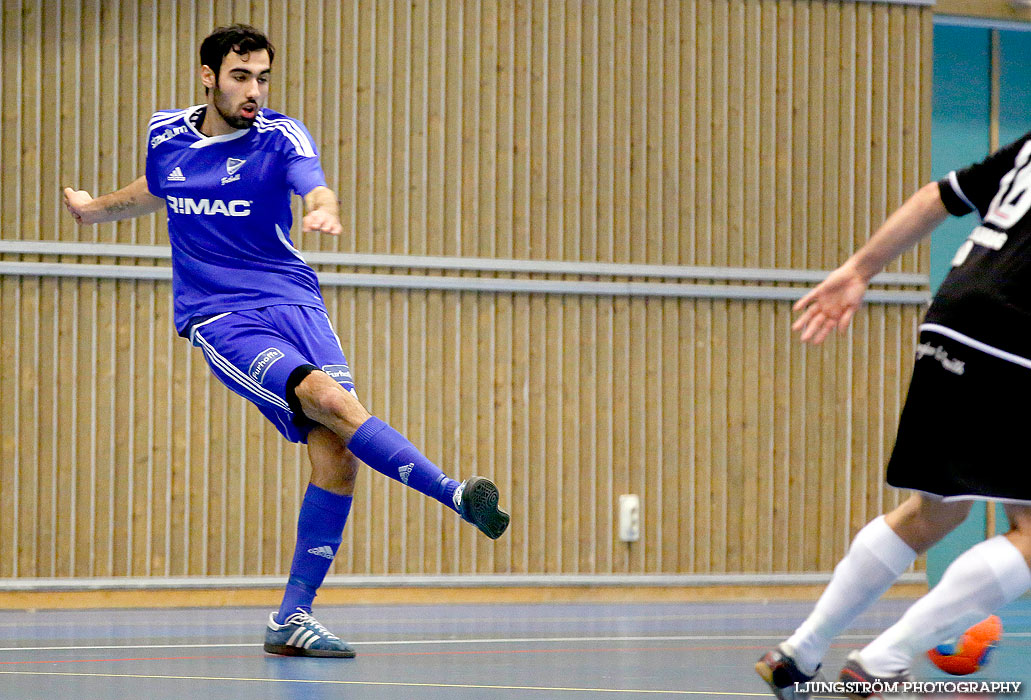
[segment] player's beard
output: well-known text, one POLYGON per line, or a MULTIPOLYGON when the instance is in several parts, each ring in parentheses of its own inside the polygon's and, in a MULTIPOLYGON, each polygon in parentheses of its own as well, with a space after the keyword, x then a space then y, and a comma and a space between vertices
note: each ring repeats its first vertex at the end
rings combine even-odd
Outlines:
POLYGON ((245 117, 241 115, 237 115, 223 108, 228 106, 228 101, 217 85, 214 88, 214 105, 219 114, 227 124, 235 129, 246 129, 252 126, 257 114, 255 110, 255 117, 245 117))

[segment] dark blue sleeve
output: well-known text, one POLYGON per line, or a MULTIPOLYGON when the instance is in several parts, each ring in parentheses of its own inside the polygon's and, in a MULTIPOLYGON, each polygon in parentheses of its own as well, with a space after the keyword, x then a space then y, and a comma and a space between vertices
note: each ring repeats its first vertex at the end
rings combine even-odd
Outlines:
POLYGON ((291 119, 292 125, 297 128, 291 128, 282 140, 286 164, 286 179, 293 192, 303 197, 316 187, 327 185, 314 142, 305 126, 300 121, 291 119))

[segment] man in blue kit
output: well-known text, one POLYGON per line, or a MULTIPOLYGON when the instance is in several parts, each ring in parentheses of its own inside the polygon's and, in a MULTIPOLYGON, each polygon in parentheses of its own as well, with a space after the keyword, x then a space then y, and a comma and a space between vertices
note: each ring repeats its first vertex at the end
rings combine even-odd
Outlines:
POLYGON ((311 605, 338 549, 351 505, 359 459, 378 471, 442 502, 494 540, 506 530, 510 516, 498 508, 498 490, 489 479, 474 476, 461 483, 449 478, 399 433, 367 412, 357 398, 350 370, 327 314, 315 274, 290 242, 292 192, 304 197, 303 230, 341 235, 336 196, 328 187, 311 137, 302 123, 264 107, 275 48, 260 31, 242 24, 216 29, 201 45, 201 78, 208 101, 186 109, 158 111, 149 122, 146 175, 118 191, 93 199, 87 192, 64 189, 64 203, 79 224, 91 224, 145 215, 166 207, 172 255, 174 312, 176 331, 202 351, 213 373, 229 388, 253 402, 289 441, 307 443, 313 474, 300 509, 296 548, 281 608, 270 615, 263 648, 270 653, 304 656, 354 657, 354 648, 327 631, 311 614, 311 605))

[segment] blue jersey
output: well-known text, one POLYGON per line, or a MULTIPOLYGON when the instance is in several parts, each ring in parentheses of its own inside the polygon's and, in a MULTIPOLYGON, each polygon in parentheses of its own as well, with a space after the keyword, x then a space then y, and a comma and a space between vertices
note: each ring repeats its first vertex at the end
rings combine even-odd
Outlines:
POLYGON ((289 235, 292 223, 291 194, 303 195, 326 183, 312 139, 302 123, 263 107, 250 128, 208 138, 198 130, 206 105, 199 105, 184 110, 157 111, 150 120, 145 174, 150 193, 165 199, 172 256, 175 329, 182 335, 193 318, 282 304, 291 304, 324 308, 316 275, 292 244, 289 235))

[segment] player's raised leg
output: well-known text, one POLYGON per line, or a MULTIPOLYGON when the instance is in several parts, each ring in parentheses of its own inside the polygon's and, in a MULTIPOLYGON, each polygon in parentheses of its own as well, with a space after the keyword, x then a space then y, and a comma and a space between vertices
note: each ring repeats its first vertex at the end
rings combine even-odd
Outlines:
POLYGON ((508 527, 510 516, 498 507, 498 489, 488 478, 474 476, 460 483, 450 478, 403 436, 383 421, 371 415, 358 400, 325 373, 313 368, 296 385, 295 393, 305 417, 329 428, 344 441, 350 451, 359 459, 377 471, 439 501, 454 510, 492 539, 500 537, 508 527))
POLYGON ((308 451, 312 466, 312 477, 299 512, 296 546, 286 590, 279 611, 270 616, 264 646, 266 652, 289 655, 350 658, 355 655, 353 648, 328 631, 311 616, 311 606, 342 541, 342 533, 350 511, 357 473, 357 461, 335 433, 318 425, 307 434, 308 451))
POLYGON ((766 654, 756 665, 756 671, 769 685, 778 698, 794 698, 794 684, 814 679, 833 639, 844 630, 906 571, 917 556, 958 526, 969 512, 971 502, 946 502, 939 498, 915 493, 893 511, 874 520, 857 533, 848 552, 835 569, 831 580, 810 615, 790 638, 766 654))
POLYGON ((914 659, 927 650, 955 636, 1021 595, 1031 588, 1031 506, 1008 505, 1006 510, 1013 528, 1007 534, 994 537, 972 547, 950 564, 937 586, 910 607, 900 620, 863 649, 850 655, 850 664, 877 678, 887 678, 908 672, 914 659))

